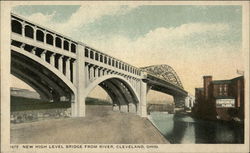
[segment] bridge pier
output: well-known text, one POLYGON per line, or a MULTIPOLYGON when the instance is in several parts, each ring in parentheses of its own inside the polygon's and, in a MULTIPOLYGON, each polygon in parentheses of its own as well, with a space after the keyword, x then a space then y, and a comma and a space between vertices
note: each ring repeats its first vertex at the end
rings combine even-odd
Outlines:
POLYGON ((115 104, 113 104, 113 111, 119 111, 119 105, 115 104))
POLYGON ((128 112, 128 105, 120 105, 120 112, 128 112))
POLYGON ((129 103, 128 107, 129 113, 136 113, 136 105, 133 103, 129 103))
POLYGON ((77 98, 77 93, 75 93, 71 95, 71 116, 73 117, 77 117, 77 104, 76 99, 77 101, 76 96, 77 98))
POLYGON ((78 45, 77 53, 76 68, 76 80, 75 84, 77 88, 77 90, 75 94, 75 102, 71 104, 72 114, 73 117, 84 117, 85 115, 85 97, 86 99, 85 90, 85 73, 84 69, 85 67, 84 62, 85 64, 84 57, 84 53, 85 47, 81 45, 78 45))
POLYGON ((140 115, 142 117, 147 117, 147 113, 146 102, 146 96, 147 88, 147 84, 145 83, 141 80, 140 81, 140 87, 141 85, 140 92, 140 100, 138 110, 137 109, 138 115, 140 115))
POLYGON ((178 96, 174 96, 174 101, 176 109, 177 108, 184 108, 186 97, 178 96))

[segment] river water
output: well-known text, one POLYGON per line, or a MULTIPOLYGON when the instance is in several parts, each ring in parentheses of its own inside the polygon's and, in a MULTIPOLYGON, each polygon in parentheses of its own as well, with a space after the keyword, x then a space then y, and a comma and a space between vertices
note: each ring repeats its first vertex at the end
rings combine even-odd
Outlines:
POLYGON ((222 143, 235 144, 244 143, 244 125, 237 123, 222 122, 216 121, 211 121, 196 119, 184 114, 170 114, 158 112, 152 112, 149 117, 153 123, 165 137, 170 143, 179 144, 183 144, 206 143, 215 144, 222 143))

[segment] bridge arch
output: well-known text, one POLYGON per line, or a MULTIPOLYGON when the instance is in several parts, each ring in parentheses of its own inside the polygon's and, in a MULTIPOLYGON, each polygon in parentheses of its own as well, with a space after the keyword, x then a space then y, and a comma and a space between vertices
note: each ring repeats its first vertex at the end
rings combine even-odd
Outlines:
POLYGON ((15 76, 31 86, 34 89, 41 95, 41 98, 48 100, 52 100, 52 99, 57 101, 64 97, 65 98, 69 100, 74 100, 73 96, 74 96, 76 92, 76 88, 71 81, 58 70, 54 67, 50 65, 47 61, 45 61, 36 55, 29 53, 29 52, 17 47, 12 47, 11 54, 11 73, 15 76))
POLYGON ((140 98, 138 94, 130 82, 123 77, 118 75, 112 74, 107 74, 109 75, 102 76, 96 79, 88 85, 87 86, 85 90, 85 94, 84 97, 87 97, 92 90, 98 85, 104 89, 111 98, 113 102, 113 104, 117 104, 119 108, 122 111, 137 112, 139 102, 140 98))
MULTIPOLYGON (((21 80, 27 84, 31 87, 40 95, 40 99, 44 100, 49 101, 53 98, 50 92, 50 89, 49 89, 42 84, 41 82, 37 82, 36 79, 35 79, 31 77, 26 73, 24 73, 28 70, 25 71, 16 66, 16 64, 15 62, 12 62, 12 65, 15 65, 11 67, 11 74, 15 76, 17 78, 21 80)), ((18 65, 20 65, 19 63, 18 65)))
POLYGON ((113 79, 117 79, 121 82, 125 84, 128 89, 132 92, 133 95, 134 93, 134 97, 135 95, 137 99, 139 99, 139 95, 136 92, 136 91, 130 82, 123 77, 119 75, 111 74, 107 75, 104 76, 100 77, 99 77, 88 85, 86 89, 85 96, 89 94, 95 87, 96 86, 100 84, 100 83, 105 81, 106 80, 113 79))
POLYGON ((150 79, 147 82, 147 93, 149 90, 153 90, 168 94, 173 96, 175 105, 177 107, 182 107, 184 103, 185 99, 187 95, 187 92, 185 91, 181 81, 179 77, 175 71, 171 66, 165 64, 161 65, 154 65, 140 68, 147 73, 147 77, 150 79))

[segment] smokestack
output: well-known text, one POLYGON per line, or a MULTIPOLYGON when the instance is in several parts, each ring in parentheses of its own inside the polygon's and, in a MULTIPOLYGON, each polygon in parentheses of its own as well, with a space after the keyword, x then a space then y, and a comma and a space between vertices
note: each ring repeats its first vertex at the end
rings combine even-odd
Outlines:
POLYGON ((204 89, 204 94, 205 100, 207 100, 209 95, 208 94, 209 90, 209 86, 212 80, 212 76, 203 76, 203 79, 204 83, 203 81, 204 89))

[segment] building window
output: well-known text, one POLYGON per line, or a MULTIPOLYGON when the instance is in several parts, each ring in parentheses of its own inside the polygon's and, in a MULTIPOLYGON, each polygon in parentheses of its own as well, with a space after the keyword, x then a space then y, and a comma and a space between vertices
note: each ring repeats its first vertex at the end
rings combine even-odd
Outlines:
POLYGON ((228 87, 225 83, 224 88, 224 95, 226 95, 227 97, 228 93, 228 87))
POLYGON ((223 89, 222 90, 222 85, 219 85, 219 95, 223 95, 222 91, 223 89))

